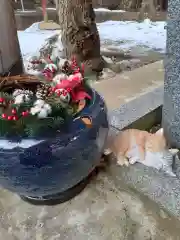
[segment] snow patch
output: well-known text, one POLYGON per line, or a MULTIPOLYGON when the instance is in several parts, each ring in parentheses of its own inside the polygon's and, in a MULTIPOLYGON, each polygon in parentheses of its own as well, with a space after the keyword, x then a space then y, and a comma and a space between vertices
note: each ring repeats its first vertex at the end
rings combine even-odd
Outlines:
POLYGON ((98 8, 93 10, 96 12, 127 12, 124 10, 111 10, 104 8, 98 8))
MULTIPOLYGON (((106 43, 106 41, 112 42, 112 46, 126 50, 136 46, 142 46, 151 49, 155 49, 161 52, 165 52, 166 42, 166 22, 152 22, 148 19, 146 19, 140 23, 133 21, 108 21, 101 23, 97 24, 98 28, 100 34, 101 44, 106 43)), ((21 50, 23 58, 26 59, 33 56, 38 56, 40 50, 43 46, 47 45, 48 40, 57 34, 60 35, 60 31, 58 30, 51 31, 49 30, 43 31, 38 28, 39 23, 35 23, 24 31, 18 31, 18 36, 21 50)), ((61 41, 60 36, 59 37, 56 43, 55 51, 59 52, 59 55, 62 50, 62 45, 61 41)))
MULTIPOLYGON (((165 22, 152 22, 148 19, 145 19, 144 21, 140 23, 133 21, 109 21, 98 24, 97 24, 100 35, 100 38, 102 42, 109 40, 116 42, 120 42, 119 47, 123 49, 128 49, 135 46, 143 46, 148 47, 151 49, 157 49, 162 52, 166 51, 165 50, 166 44, 166 32, 165 28, 166 24, 165 22)), ((116 46, 117 48, 117 43, 116 46)))
MULTIPOLYGON (((47 30, 40 30, 38 26, 39 26, 39 22, 32 24, 30 27, 23 31, 18 31, 18 37, 20 45, 22 55, 25 60, 31 56, 38 56, 39 54, 39 50, 46 44, 49 39, 57 35, 57 34, 61 34, 59 30, 51 30, 53 31, 47 30)), ((60 43, 59 43, 57 44, 62 44, 60 43)))

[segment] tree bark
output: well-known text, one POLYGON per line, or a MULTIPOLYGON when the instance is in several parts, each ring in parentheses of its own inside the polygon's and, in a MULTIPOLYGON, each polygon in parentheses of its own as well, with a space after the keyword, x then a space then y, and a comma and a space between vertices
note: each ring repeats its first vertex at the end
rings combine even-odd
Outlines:
POLYGON ((86 71, 88 69, 97 72, 101 72, 104 66, 104 62, 101 56, 100 51, 100 39, 95 20, 95 15, 92 4, 92 0, 55 0, 56 6, 58 12, 59 18, 59 22, 62 29, 62 42, 64 49, 64 57, 69 59, 72 55, 76 57, 79 62, 84 62, 86 71))
POLYGON ((156 14, 156 8, 154 2, 154 0, 142 0, 142 2, 139 15, 139 19, 142 20, 144 19, 144 14, 147 13, 148 13, 148 17, 151 19, 155 19, 154 18, 156 14))
POLYGON ((15 18, 13 6, 12 1, 8 0, 0 0, 0 24, 1 22, 0 29, 0 75, 11 74, 11 75, 16 74, 21 74, 23 70, 23 66, 22 61, 19 44, 17 36, 17 32, 15 18))

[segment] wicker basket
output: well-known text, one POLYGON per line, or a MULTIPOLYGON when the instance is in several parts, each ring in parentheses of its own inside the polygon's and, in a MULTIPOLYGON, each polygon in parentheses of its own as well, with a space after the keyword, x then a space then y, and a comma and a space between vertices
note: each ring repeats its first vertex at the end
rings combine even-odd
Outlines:
POLYGON ((25 89, 33 91, 35 91, 38 85, 40 85, 41 82, 42 81, 35 76, 31 75, 15 75, 17 76, 12 76, 0 77, 0 91, 6 92, 10 93, 11 92, 15 89, 25 89))

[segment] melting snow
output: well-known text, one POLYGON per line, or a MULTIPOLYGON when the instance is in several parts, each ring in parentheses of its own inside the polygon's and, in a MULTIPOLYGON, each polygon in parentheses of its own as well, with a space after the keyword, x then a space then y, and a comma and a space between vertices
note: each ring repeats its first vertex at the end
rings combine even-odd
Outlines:
MULTIPOLYGON (((122 49, 128 49, 135 46, 143 46, 152 49, 156 49, 164 53, 166 44, 166 28, 165 30, 166 22, 152 22, 147 19, 145 21, 140 23, 133 21, 109 21, 97 24, 100 35, 101 43, 105 43, 107 41, 111 41, 112 46, 114 42, 116 46, 122 49)), ((60 31, 43 31, 38 29, 38 23, 34 23, 34 24, 24 31, 18 31, 18 36, 20 44, 22 54, 24 58, 28 58, 29 56, 36 55, 41 47, 45 44, 47 39, 58 33, 60 34, 60 31)), ((62 47, 61 42, 58 47, 62 47)))

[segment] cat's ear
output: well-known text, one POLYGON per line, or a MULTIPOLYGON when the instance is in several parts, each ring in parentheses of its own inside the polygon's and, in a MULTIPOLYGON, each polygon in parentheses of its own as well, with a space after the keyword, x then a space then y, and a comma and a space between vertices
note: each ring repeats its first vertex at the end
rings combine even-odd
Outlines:
POLYGON ((179 151, 179 149, 174 149, 173 148, 169 149, 169 150, 174 157, 179 151))
POLYGON ((104 150, 104 155, 106 155, 106 156, 111 154, 112 152, 113 151, 109 148, 105 149, 104 150))
POLYGON ((160 135, 162 136, 164 132, 163 129, 164 128, 160 128, 155 134, 160 135))

